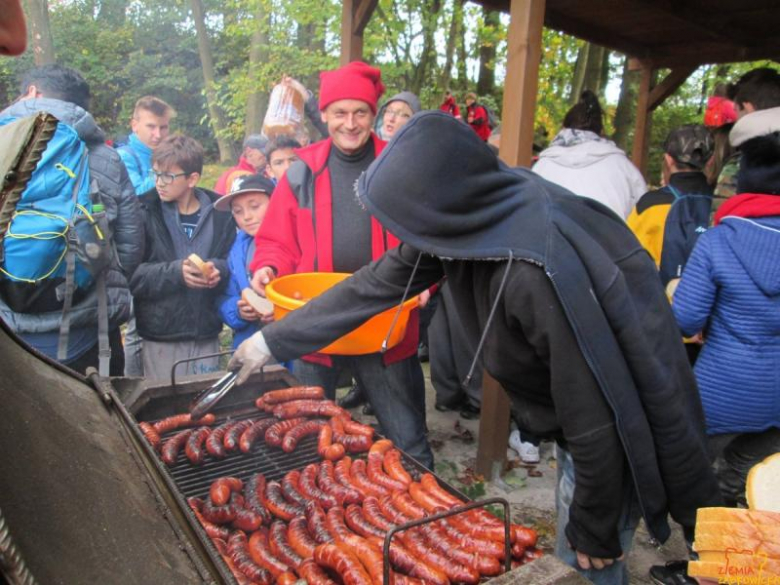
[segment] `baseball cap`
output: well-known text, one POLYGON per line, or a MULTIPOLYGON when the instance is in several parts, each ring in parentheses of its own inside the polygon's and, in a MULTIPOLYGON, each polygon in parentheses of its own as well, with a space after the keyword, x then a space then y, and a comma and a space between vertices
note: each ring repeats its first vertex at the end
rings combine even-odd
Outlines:
POLYGON ((275 186, 271 180, 258 174, 246 175, 238 177, 233 181, 230 192, 222 196, 215 202, 214 207, 217 211, 229 211, 232 200, 237 196, 248 193, 255 193, 259 192, 271 196, 275 186))
POLYGON ((667 137, 664 146, 664 151, 674 158, 677 162, 686 164, 702 170, 714 151, 714 141, 710 132, 706 127, 696 124, 688 124, 672 130, 667 137))

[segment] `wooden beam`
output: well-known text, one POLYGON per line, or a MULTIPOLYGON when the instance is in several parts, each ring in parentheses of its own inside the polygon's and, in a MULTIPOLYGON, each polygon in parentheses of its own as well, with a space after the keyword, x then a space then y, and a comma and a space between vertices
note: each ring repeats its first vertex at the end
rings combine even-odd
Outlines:
POLYGON ((363 45, 362 29, 360 34, 355 34, 356 27, 355 25, 356 21, 355 17, 362 0, 342 0, 341 52, 340 59, 340 65, 343 66, 350 62, 362 59, 363 45))
POLYGON ((508 396, 499 383, 486 372, 483 372, 482 393, 482 398, 476 467, 476 472, 484 477, 489 481, 502 474, 506 467, 506 459, 510 422, 510 404, 508 396))
POLYGON ((652 63, 645 61, 641 63, 641 75, 637 103, 637 109, 634 138, 632 158, 634 163, 644 176, 646 169, 647 157, 649 138, 649 131, 652 111, 649 107, 650 101, 650 94, 652 87, 655 74, 655 69, 652 63))
POLYGON ((542 33, 546 0, 512 0, 507 45, 507 59, 505 85, 502 109, 502 123, 500 157, 511 166, 530 165, 532 157, 532 150, 534 131, 534 118, 538 85, 538 72, 541 54, 542 33))
POLYGON ((353 17, 353 34, 363 36, 363 33, 377 6, 379 0, 360 0, 357 5, 353 17))
POLYGON ((682 85, 697 68, 693 66, 681 67, 672 69, 668 75, 650 91, 648 106, 649 110, 654 111, 659 106, 682 85))
POLYGON ((589 42, 639 58, 645 58, 647 54, 647 48, 629 37, 620 35, 610 28, 598 26, 592 22, 586 22, 575 18, 563 10, 557 11, 552 8, 548 8, 545 18, 545 26, 561 31, 589 42))

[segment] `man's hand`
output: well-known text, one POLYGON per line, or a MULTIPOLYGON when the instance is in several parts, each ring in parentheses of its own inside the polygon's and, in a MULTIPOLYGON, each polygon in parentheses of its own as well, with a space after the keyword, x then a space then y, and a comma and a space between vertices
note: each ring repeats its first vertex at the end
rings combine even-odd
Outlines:
POLYGON ((265 286, 276 278, 274 270, 268 265, 257 270, 252 277, 251 286, 254 291, 263 297, 265 297, 265 286))
POLYGON ((230 371, 240 370, 236 380, 236 384, 240 385, 244 383, 252 373, 260 371, 265 364, 273 358, 269 349, 261 332, 258 332, 240 344, 230 361, 227 369, 230 371))
POLYGON ((290 86, 300 94, 305 103, 309 97, 309 93, 305 86, 295 79, 289 76, 285 76, 282 80, 282 84, 290 86))
POLYGON ((577 561, 579 565, 584 571, 592 568, 598 570, 604 569, 604 568, 613 564, 615 560, 620 561, 624 560, 624 555, 621 555, 618 559, 592 557, 579 551, 576 551, 577 561))
POLYGON ((214 267, 211 277, 207 279, 199 268, 188 259, 184 259, 182 263, 182 273, 185 284, 188 288, 199 289, 213 288, 218 285, 220 278, 220 272, 214 267))
POLYGON ((240 318, 246 321, 254 321, 260 319, 260 315, 257 313, 251 305, 242 299, 238 299, 237 304, 240 318))

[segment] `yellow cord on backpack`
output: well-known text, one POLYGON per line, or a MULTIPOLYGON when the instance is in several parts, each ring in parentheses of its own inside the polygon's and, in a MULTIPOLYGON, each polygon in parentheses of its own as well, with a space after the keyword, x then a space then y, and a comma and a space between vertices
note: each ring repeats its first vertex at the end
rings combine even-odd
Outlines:
POLYGON ((56 169, 64 172, 72 179, 76 179, 76 175, 72 170, 61 163, 56 163, 54 166, 56 169))
MULTIPOLYGON (((36 240, 50 240, 58 238, 66 239, 69 228, 68 223, 64 218, 56 215, 38 211, 28 210, 16 211, 12 219, 19 215, 38 215, 63 222, 63 230, 60 232, 40 232, 36 234, 17 234, 12 232, 12 222, 9 226, 6 237, 21 240, 31 239, 36 240)), ((34 284, 49 277, 58 269, 65 257, 68 249, 66 244, 62 253, 53 266, 46 274, 37 279, 30 279, 19 277, 8 272, 0 265, 0 272, 13 280, 34 284)))
POLYGON ((98 226, 93 217, 87 209, 81 205, 77 203, 77 208, 81 210, 86 216, 94 227, 95 230, 99 238, 102 240, 104 239, 104 235, 98 226))

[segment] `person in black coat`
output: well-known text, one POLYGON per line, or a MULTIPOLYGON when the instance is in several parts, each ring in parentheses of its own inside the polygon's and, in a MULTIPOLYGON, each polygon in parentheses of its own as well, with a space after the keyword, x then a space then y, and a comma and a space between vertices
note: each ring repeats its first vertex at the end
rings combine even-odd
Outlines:
MULTIPOLYGON (((130 285, 134 300, 138 331, 144 343, 143 359, 145 376, 149 378, 167 378, 174 362, 183 359, 216 353, 222 322, 215 302, 227 284, 229 275, 226 258, 236 236, 236 225, 230 213, 215 210, 216 194, 196 187, 202 170, 203 149, 194 139, 180 135, 167 137, 154 152, 152 163, 157 187, 139 198, 146 217, 146 252, 143 262, 134 273, 130 285), (195 253, 212 268, 208 277, 188 257, 195 253)), ((202 373, 217 370, 217 357, 188 363, 179 373, 202 373)))
POLYGON ((513 402, 513 411, 522 429, 557 442, 559 471, 557 555, 598 583, 628 583, 625 562, 640 513, 652 537, 662 542, 670 536, 669 514, 692 535, 697 508, 721 504, 719 491, 707 458, 702 411, 695 381, 677 328, 651 258, 617 215, 593 199, 578 197, 524 169, 512 169, 503 164, 469 128, 440 111, 415 115, 359 181, 358 192, 370 213, 404 243, 278 323, 274 323, 242 344, 228 367, 238 369, 242 380, 273 356, 282 361, 326 345, 376 313, 400 302, 408 283, 413 295, 446 276, 459 314, 469 335, 479 340, 476 352, 487 372, 501 383, 513 402))

